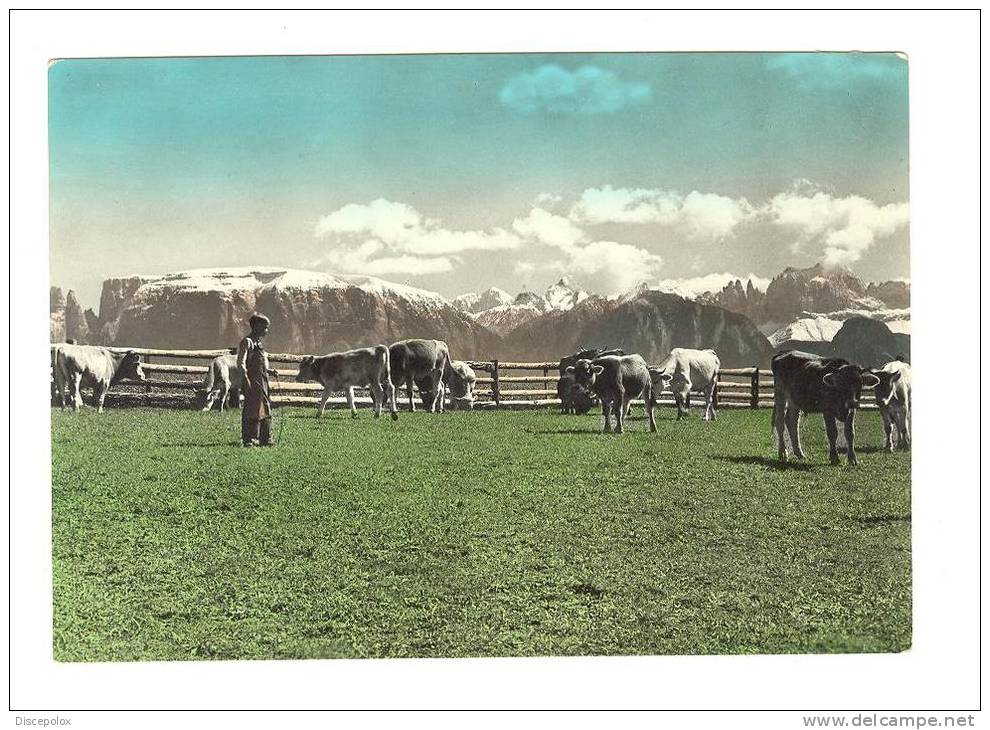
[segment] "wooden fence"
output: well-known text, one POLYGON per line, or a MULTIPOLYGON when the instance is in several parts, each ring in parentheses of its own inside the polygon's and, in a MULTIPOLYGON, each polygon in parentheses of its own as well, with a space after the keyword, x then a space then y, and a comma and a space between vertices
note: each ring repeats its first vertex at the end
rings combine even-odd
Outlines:
MULTIPOLYGON (((220 355, 229 354, 229 350, 173 350, 146 348, 110 347, 114 353, 134 352, 141 356, 147 380, 142 383, 123 381, 110 392, 107 400, 130 404, 142 404, 188 406, 194 398, 193 390, 200 388, 208 369, 209 361, 220 355)), ((558 375, 558 362, 472 361, 467 362, 476 372, 476 407, 526 407, 558 404, 556 386, 558 375)), ((720 408, 765 408, 773 405, 773 377, 770 370, 754 367, 728 368, 719 371, 718 399, 720 408)), ((303 355, 269 353, 269 360, 280 376, 272 381, 272 401, 281 405, 314 405, 323 387, 316 383, 299 383, 295 381, 297 368, 277 366, 298 364, 303 355)), ((371 400, 366 388, 357 388, 355 393, 362 406, 371 400)), ((866 408, 875 408, 872 391, 864 391, 863 403, 866 408)), ((661 405, 674 405, 670 390, 665 390, 660 400, 661 405)), ((400 407, 405 399, 404 389, 395 393, 400 407)), ((342 393, 331 399, 333 405, 344 401, 342 393)), ((693 399, 693 405, 698 405, 700 399, 693 399)))

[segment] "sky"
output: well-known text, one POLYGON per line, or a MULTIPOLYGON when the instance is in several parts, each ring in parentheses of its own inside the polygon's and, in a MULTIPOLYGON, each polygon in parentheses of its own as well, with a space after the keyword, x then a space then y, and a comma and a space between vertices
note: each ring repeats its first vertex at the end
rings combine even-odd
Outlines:
POLYGON ((894 54, 642 54, 625 53, 113 59, 62 60, 49 69, 50 221, 51 283, 77 292, 84 306, 96 306, 103 278, 208 267, 266 265, 372 275, 452 296, 497 285, 507 291, 542 290, 565 274, 587 290, 608 294, 662 281, 709 286, 731 275, 765 280, 788 266, 845 265, 867 281, 909 277, 907 61, 894 54))

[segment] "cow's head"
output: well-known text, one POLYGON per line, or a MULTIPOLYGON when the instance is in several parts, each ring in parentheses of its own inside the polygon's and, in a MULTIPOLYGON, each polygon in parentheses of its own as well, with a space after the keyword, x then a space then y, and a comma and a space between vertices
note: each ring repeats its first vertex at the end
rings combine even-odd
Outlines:
POLYGON ((877 403, 881 405, 889 405, 894 395, 896 383, 900 380, 901 372, 897 371, 891 372, 883 370, 871 370, 869 373, 876 377, 879 381, 874 390, 877 403))
POLYGON ((830 373, 823 375, 823 383, 833 396, 841 402, 847 411, 859 408, 862 390, 874 388, 879 384, 880 380, 877 376, 855 365, 847 364, 830 373))
POLYGON ((117 366, 114 376, 114 381, 128 380, 145 381, 146 377, 142 367, 140 356, 133 351, 128 351, 123 356, 117 366))
POLYGON ((655 368, 648 368, 648 370, 651 381, 654 396, 658 396, 662 392, 664 388, 672 379, 672 374, 668 373, 662 369, 653 367, 655 368))
POLYGON ((305 382, 318 380, 315 363, 315 356, 305 356, 300 363, 296 378, 296 382, 305 382))
POLYGON ((594 365, 592 361, 587 359, 579 359, 574 365, 567 368, 564 373, 572 375, 577 386, 588 390, 593 388, 597 377, 605 370, 601 365, 594 365))

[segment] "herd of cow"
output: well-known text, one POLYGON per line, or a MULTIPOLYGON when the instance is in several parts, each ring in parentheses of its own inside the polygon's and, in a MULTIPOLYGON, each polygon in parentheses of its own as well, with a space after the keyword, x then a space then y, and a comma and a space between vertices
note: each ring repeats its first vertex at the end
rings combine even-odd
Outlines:
MULTIPOLYGON (((827 358, 797 351, 783 351, 770 359, 774 382, 773 428, 777 437, 779 458, 787 460, 786 433, 795 457, 804 458, 799 439, 799 421, 801 412, 823 413, 831 463, 840 463, 837 446, 838 422, 842 421, 848 462, 855 465, 854 420, 863 390, 874 389, 884 426, 886 451, 893 451, 895 434, 899 448, 910 449, 911 366, 898 359, 879 369, 867 369, 838 358, 827 358)), ((650 432, 656 432, 655 408, 664 387, 671 389, 680 419, 688 413, 691 392, 700 392, 705 398, 704 421, 717 419, 720 360, 713 350, 675 348, 657 367, 649 367, 642 356, 617 350, 582 350, 560 360, 557 391, 563 413, 586 413, 597 404, 601 406, 605 433, 623 433, 632 400, 644 400, 650 432)), ((397 420, 396 389, 405 385, 411 411, 415 411, 413 385, 429 412, 443 412, 448 398, 452 409, 472 409, 476 376, 467 363, 450 359, 447 344, 440 340, 410 339, 387 346, 381 345, 322 356, 305 356, 299 364, 297 382, 318 382, 324 389, 317 409, 321 416, 332 393, 345 391, 352 416, 357 416, 353 388, 366 386, 371 392, 376 418, 387 405, 392 418, 397 420)), ((99 412, 110 387, 123 380, 145 381, 139 356, 133 352, 117 355, 107 348, 66 343, 52 347, 53 387, 61 408, 66 407, 66 386, 76 411, 81 405, 80 385, 91 384, 99 412)), ((218 401, 221 411, 231 392, 240 388, 242 376, 233 353, 213 359, 200 390, 206 412, 218 401)))

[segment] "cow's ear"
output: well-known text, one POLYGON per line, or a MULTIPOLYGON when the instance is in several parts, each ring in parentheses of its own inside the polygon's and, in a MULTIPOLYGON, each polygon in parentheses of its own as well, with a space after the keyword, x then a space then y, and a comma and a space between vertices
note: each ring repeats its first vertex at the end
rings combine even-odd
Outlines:
POLYGON ((861 377, 862 387, 869 389, 874 388, 880 383, 880 379, 875 375, 871 373, 866 373, 861 377))
POLYGON ((604 371, 604 367, 599 365, 598 366, 594 366, 592 367, 592 371, 595 375, 599 375, 604 371))
POLYGON ((828 373, 823 376, 822 380, 825 386, 831 388, 836 388, 835 377, 835 373, 828 373))
POLYGON ((891 376, 890 380, 891 384, 895 383, 901 378, 902 372, 900 371, 895 371, 891 376))
POLYGON ((574 366, 570 366, 565 369, 565 374, 569 374, 573 375, 575 371, 575 370, 574 366))

